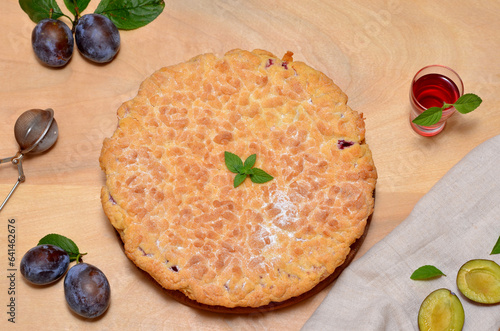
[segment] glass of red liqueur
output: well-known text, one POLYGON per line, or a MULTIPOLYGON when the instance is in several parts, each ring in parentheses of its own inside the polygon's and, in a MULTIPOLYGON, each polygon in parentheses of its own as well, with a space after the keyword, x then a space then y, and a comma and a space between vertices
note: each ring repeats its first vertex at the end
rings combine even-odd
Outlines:
POLYGON ((444 102, 452 104, 463 94, 464 88, 462 80, 455 71, 445 66, 439 65, 431 65, 423 68, 417 72, 412 81, 410 91, 410 101, 411 105, 410 120, 411 125, 415 132, 423 136, 432 136, 436 135, 442 131, 448 118, 456 112, 455 108, 451 107, 444 110, 441 119, 437 124, 430 126, 420 126, 412 122, 415 118, 427 109, 431 107, 442 107, 444 102))

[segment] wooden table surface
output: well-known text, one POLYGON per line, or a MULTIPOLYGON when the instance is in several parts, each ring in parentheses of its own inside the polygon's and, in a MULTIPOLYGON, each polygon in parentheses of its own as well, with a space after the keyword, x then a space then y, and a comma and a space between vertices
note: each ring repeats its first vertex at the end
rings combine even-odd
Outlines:
MULTIPOLYGON (((102 66, 91 64, 76 52, 68 66, 62 69, 50 69, 39 64, 32 50, 30 36, 35 25, 21 9, 17 1, 2 1, 2 19, 0 23, 0 158, 14 156, 18 147, 13 134, 14 123, 21 113, 30 108, 54 108, 60 132, 59 140, 50 151, 42 155, 24 158, 26 182, 21 184, 0 214, 0 329, 83 330, 274 330, 284 326, 289 330, 298 330, 322 301, 329 288, 312 298, 289 308, 272 312, 240 316, 215 314, 196 310, 175 302, 125 257, 116 234, 102 211, 99 196, 104 180, 98 161, 103 139, 112 134, 116 125, 116 111, 120 104, 136 95, 140 82, 159 68, 185 61, 200 53, 212 52, 220 55, 234 48, 268 50, 281 57, 288 50, 294 52, 294 59, 302 61, 330 76, 350 96, 349 105, 365 115, 367 128, 366 139, 372 150, 379 175, 375 210, 367 238, 358 254, 357 259, 404 220, 417 202, 449 169, 478 144, 500 133, 500 56, 500 1, 445 1, 359 0, 349 1, 305 0, 269 1, 257 0, 167 1, 164 12, 150 25, 136 30, 121 32, 122 46, 117 58, 110 64, 102 66), (39 288, 28 285, 17 269, 13 283, 9 278, 7 223, 10 218, 15 220, 15 265, 16 269, 24 253, 48 233, 59 233, 72 238, 86 255, 85 261, 95 265, 105 272, 112 286, 112 303, 106 314, 96 321, 87 321, 72 314, 65 303, 62 282, 39 288), (466 92, 475 92, 483 98, 483 104, 473 113, 451 117, 444 131, 434 138, 423 138, 410 129, 408 93, 411 79, 420 68, 430 64, 443 64, 453 68, 462 76, 466 92), (9 301, 15 299, 15 324, 8 322, 9 301)), ((17 178, 17 170, 12 164, 1 164, 0 169, 0 200, 6 196, 17 178)), ((85 13, 92 12, 98 1, 92 0, 85 13)), ((63 9, 63 0, 56 0, 63 9)))

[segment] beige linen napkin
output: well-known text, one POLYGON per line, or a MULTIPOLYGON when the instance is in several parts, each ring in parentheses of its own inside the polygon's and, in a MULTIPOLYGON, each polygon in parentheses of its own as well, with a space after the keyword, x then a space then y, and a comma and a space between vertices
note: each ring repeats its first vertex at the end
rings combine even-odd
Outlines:
POLYGON ((447 288, 458 295, 466 312, 464 330, 500 331, 500 305, 479 305, 467 300, 459 291, 456 285, 457 272, 464 263, 472 259, 490 259, 500 264, 500 255, 489 255, 500 234, 500 135, 481 144, 468 154, 443 177, 415 206, 409 217, 359 259, 346 268, 334 284, 328 295, 304 326, 302 330, 418 330, 417 318, 420 305, 427 295, 438 288, 447 288), (416 281, 409 279, 412 272, 419 267, 428 264, 436 266, 448 276, 432 280, 416 281))

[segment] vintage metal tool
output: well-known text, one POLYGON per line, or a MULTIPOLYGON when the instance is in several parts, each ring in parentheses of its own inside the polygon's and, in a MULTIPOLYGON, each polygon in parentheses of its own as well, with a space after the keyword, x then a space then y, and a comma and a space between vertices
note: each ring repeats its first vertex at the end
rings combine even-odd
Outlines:
POLYGON ((15 124, 14 129, 15 138, 19 145, 19 150, 14 156, 2 159, 0 159, 0 164, 10 162, 18 167, 18 179, 14 186, 9 193, 1 205, 0 212, 19 184, 25 181, 25 177, 22 165, 23 156, 27 154, 38 154, 44 152, 52 147, 58 138, 58 128, 56 120, 54 118, 54 111, 51 109, 31 109, 20 115, 15 124))

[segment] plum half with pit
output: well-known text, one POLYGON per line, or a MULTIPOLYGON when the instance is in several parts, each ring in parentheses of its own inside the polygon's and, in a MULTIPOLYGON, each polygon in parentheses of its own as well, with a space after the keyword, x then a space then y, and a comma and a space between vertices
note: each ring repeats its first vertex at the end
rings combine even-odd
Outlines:
POLYGON ((58 246, 48 244, 36 246, 29 250, 23 257, 20 264, 20 272, 30 283, 38 285, 44 285, 52 283, 61 278, 67 270, 70 262, 70 258, 67 252, 58 246))
POLYGON ((457 286, 464 296, 473 301, 485 304, 493 304, 500 303, 500 266, 494 261, 483 259, 475 259, 467 262, 461 267, 457 275, 457 286))
POLYGON ((74 40, 72 32, 68 26, 62 21, 54 19, 43 19, 37 24, 32 32, 32 36, 31 40, 33 49, 37 57, 41 62, 50 67, 61 67, 67 64, 72 57, 74 46, 74 40))
POLYGON ((108 17, 98 14, 87 14, 79 18, 75 28, 75 40, 78 49, 83 56, 92 62, 101 63, 106 63, 111 61, 116 55, 120 47, 120 35, 118 29, 108 17))
POLYGON ((446 330, 462 330, 464 323, 465 316, 463 307, 458 297, 448 289, 442 288, 431 292, 424 300, 421 305, 418 315, 418 322, 419 330, 423 331, 446 330))

